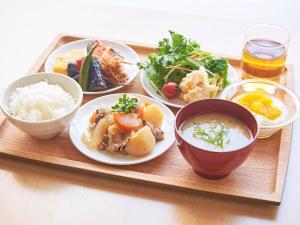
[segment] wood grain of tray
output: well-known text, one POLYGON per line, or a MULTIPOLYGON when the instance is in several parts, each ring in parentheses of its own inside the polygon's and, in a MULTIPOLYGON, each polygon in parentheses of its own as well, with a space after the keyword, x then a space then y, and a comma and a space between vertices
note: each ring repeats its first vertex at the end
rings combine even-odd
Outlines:
MULTIPOLYGON (((274 204, 280 204, 282 197, 288 165, 292 131, 292 126, 288 126, 281 131, 270 138, 257 141, 255 148, 246 162, 239 168, 226 178, 219 180, 209 180, 202 178, 195 174, 188 164, 184 160, 175 144, 163 155, 151 161, 137 165, 127 166, 111 166, 96 162, 81 154, 72 144, 69 138, 67 129, 58 136, 49 140, 38 140, 20 131, 7 120, 4 120, 0 128, 0 155, 21 159, 25 159, 40 163, 44 163, 62 168, 66 168, 107 176, 133 181, 189 191, 198 192, 211 193, 226 196, 237 197, 268 202, 274 204)), ((28 72, 28 74, 43 71, 44 62, 49 54, 58 47, 66 43, 86 37, 61 34, 47 47, 28 72)), ((138 53, 143 61, 147 54, 156 51, 153 47, 134 43, 124 42, 138 53)), ((140 85, 140 77, 138 76, 133 82, 134 85, 127 86, 116 92, 130 92, 147 95, 140 85)), ((293 89, 293 83, 294 75, 292 65, 287 65, 284 75, 282 76, 281 83, 286 84, 289 88, 293 89)), ((229 56, 225 56, 233 67, 240 73, 240 60, 234 57, 229 56)), ((84 103, 90 100, 96 96, 84 96, 84 103)), ((175 114, 176 109, 172 109, 175 114)))

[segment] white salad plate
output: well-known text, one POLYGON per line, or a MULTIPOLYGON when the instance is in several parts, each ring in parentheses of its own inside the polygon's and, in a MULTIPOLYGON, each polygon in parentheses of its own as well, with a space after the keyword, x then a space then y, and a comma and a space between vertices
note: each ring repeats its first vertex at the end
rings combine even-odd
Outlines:
MULTIPOLYGON (((139 71, 136 65, 139 61, 139 57, 133 49, 128 46, 118 42, 107 40, 99 40, 104 43, 104 45, 108 46, 112 48, 119 54, 124 57, 124 61, 132 63, 130 64, 123 64, 122 67, 124 71, 128 76, 128 81, 124 85, 128 84, 136 77, 139 71)), ((53 72, 54 63, 56 58, 61 55, 69 55, 72 50, 83 50, 86 55, 86 50, 88 43, 93 39, 85 39, 71 42, 67 44, 63 45, 52 52, 48 57, 45 63, 45 72, 53 72)), ((87 91, 82 92, 85 94, 91 95, 96 94, 104 94, 112 92, 117 90, 123 87, 123 85, 120 85, 104 91, 91 92, 87 91)))
MULTIPOLYGON (((187 104, 188 103, 186 103, 178 97, 177 97, 173 99, 167 99, 160 95, 151 84, 146 74, 146 71, 142 70, 144 71, 141 71, 141 82, 144 89, 147 93, 147 94, 161 102, 165 104, 166 105, 177 108, 180 108, 187 104)), ((228 73, 227 78, 230 84, 235 83, 241 81, 241 77, 240 76, 230 64, 228 67, 228 73)))
POLYGON ((174 125, 175 117, 171 110, 163 104, 156 100, 152 98, 146 96, 135 94, 128 93, 128 96, 140 98, 141 100, 150 102, 159 106, 163 113, 164 117, 162 127, 161 127, 164 133, 164 139, 156 143, 152 152, 146 156, 140 157, 135 157, 128 155, 124 155, 118 152, 114 153, 110 153, 105 151, 99 151, 90 149, 81 141, 82 134, 86 132, 89 124, 89 118, 96 108, 102 105, 111 106, 115 105, 123 94, 124 93, 114 94, 99 97, 85 104, 79 109, 77 114, 72 120, 69 127, 69 135, 71 140, 74 145, 81 153, 94 160, 104 163, 114 165, 129 165, 141 163, 151 160, 159 156, 168 150, 174 142, 175 138, 174 133, 174 125))

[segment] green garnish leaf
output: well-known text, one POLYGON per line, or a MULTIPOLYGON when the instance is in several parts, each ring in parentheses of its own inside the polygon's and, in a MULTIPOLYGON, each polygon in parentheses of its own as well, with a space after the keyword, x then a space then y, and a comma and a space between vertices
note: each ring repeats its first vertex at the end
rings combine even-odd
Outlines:
POLYGON ((119 98, 119 100, 117 104, 111 107, 113 112, 123 112, 127 114, 132 112, 137 108, 139 104, 138 103, 138 99, 136 98, 131 98, 124 94, 123 96, 119 98))
POLYGON ((201 124, 197 124, 194 128, 193 137, 200 139, 217 147, 219 147, 223 149, 225 144, 227 144, 231 141, 230 140, 228 136, 229 129, 224 125, 223 124, 219 125, 219 124, 212 123, 211 125, 210 123, 209 129, 206 130, 199 125, 201 124))

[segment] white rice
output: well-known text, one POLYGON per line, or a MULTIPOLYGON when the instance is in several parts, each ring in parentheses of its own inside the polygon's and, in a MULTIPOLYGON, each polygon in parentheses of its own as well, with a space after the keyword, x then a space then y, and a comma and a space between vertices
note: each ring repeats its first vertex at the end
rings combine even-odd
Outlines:
POLYGON ((74 98, 59 85, 49 84, 45 81, 41 82, 19 88, 17 88, 10 98, 8 106, 8 109, 11 114, 19 119, 30 121, 40 121, 49 120, 64 115, 72 110, 75 106, 76 102, 74 98))

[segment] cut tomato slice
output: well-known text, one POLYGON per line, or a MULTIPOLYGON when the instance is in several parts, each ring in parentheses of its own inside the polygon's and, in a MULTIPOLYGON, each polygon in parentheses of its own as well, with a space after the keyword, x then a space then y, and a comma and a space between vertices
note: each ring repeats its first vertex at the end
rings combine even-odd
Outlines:
POLYGON ((126 114, 123 112, 114 112, 113 115, 113 117, 118 126, 122 128, 122 129, 129 130, 134 130, 140 127, 140 121, 137 116, 137 114, 133 113, 126 114))

